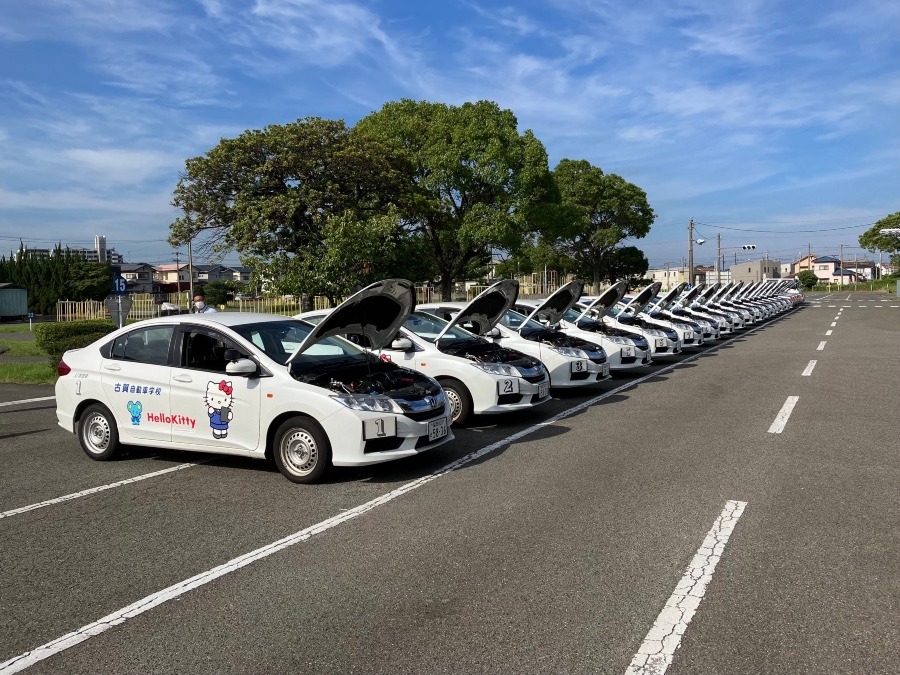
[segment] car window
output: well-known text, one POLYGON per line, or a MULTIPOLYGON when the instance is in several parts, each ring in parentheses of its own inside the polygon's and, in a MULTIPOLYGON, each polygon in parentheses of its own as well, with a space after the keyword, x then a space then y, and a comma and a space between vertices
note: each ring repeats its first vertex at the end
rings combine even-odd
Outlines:
POLYGON ((234 349, 242 353, 246 352, 232 341, 218 333, 206 329, 192 328, 183 330, 181 340, 181 367, 221 373, 225 373, 228 361, 225 357, 225 350, 234 349))
POLYGON ((116 360, 130 361, 155 365, 165 365, 168 361, 169 347, 174 330, 174 326, 155 326, 140 329, 121 335, 114 340, 110 348, 109 357, 116 360))
MULTIPOLYGON (((404 321, 403 327, 420 337, 430 342, 434 342, 449 322, 442 319, 437 316, 424 312, 414 312, 404 321)), ((444 334, 444 339, 471 339, 475 337, 473 334, 457 326, 454 326, 444 334)))
MULTIPOLYGON (((311 331, 312 326, 304 321, 293 319, 286 319, 282 321, 274 321, 234 326, 234 331, 251 342, 269 357, 280 364, 285 364, 289 357, 311 331)), ((300 355, 295 361, 316 358, 328 358, 365 355, 365 351, 348 341, 339 337, 326 337, 318 340, 300 355)))

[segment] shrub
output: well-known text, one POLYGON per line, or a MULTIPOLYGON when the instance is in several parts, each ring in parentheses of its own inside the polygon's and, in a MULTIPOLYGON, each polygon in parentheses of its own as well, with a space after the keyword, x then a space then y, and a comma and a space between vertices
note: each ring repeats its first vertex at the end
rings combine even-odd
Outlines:
POLYGON ((105 336, 117 328, 116 324, 109 320, 86 320, 56 323, 43 323, 35 325, 35 340, 38 346, 48 354, 51 366, 55 369, 64 352, 70 349, 82 348, 105 336))

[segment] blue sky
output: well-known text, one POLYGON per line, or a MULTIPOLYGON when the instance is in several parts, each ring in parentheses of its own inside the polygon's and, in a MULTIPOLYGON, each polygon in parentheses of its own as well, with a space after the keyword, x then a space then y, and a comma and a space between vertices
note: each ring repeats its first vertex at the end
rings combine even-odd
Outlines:
POLYGON ((524 0, 519 2, 390 0, 33 0, 0 3, 0 253, 18 246, 19 237, 32 247, 89 245, 99 233, 129 261, 168 262, 175 258, 165 240, 176 213, 169 203, 184 161, 245 130, 314 115, 353 123, 389 101, 407 98, 455 104, 488 98, 515 112, 522 130, 531 129, 546 146, 552 167, 562 158, 584 159, 643 188, 658 216, 649 237, 635 241, 655 266, 678 265, 687 255, 687 223, 692 217, 705 244, 694 249, 696 262, 713 262, 717 233, 729 261, 741 244, 757 244, 757 253, 790 261, 810 245, 819 254, 862 255, 857 236, 877 220, 900 208, 900 4, 894 0, 842 1, 524 0))

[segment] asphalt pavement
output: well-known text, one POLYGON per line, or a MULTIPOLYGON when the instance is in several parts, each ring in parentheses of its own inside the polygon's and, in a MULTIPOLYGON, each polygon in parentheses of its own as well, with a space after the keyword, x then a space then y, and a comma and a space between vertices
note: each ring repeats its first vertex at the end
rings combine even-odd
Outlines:
POLYGON ((28 673, 896 673, 900 599, 900 399, 895 388, 900 372, 900 307, 895 295, 811 295, 805 306, 754 330, 578 393, 564 393, 529 413, 479 419, 476 426, 455 431, 458 440, 419 457, 374 467, 336 470, 324 485, 294 486, 267 463, 246 459, 134 448, 116 462, 93 462, 82 453, 74 436, 56 425, 52 387, 0 386, 0 675, 27 665, 28 673), (644 669, 631 665, 647 652, 654 654, 644 669))

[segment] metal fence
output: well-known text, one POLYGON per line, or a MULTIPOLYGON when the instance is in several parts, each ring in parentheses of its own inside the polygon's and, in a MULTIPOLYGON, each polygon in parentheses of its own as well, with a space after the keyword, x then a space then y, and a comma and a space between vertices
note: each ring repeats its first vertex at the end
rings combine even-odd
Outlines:
MULTIPOLYGON (((133 302, 128 315, 129 322, 164 315, 162 301, 178 307, 187 312, 191 306, 191 298, 188 290, 179 293, 163 294, 131 294, 127 297, 133 302)), ((297 296, 264 297, 236 300, 218 308, 222 311, 255 312, 288 315, 295 315, 302 311, 302 298, 297 296)), ((109 313, 103 301, 78 301, 60 300, 57 304, 57 321, 67 321, 109 318, 109 313)), ((571 279, 567 276, 549 272, 542 274, 525 275, 519 278, 521 297, 548 295, 571 279)), ((440 288, 431 285, 421 284, 416 286, 417 303, 426 303, 441 299, 440 288)), ((459 285, 456 295, 470 300, 489 286, 481 285, 459 285)), ((333 306, 326 296, 313 296, 313 309, 321 309, 333 306)))

